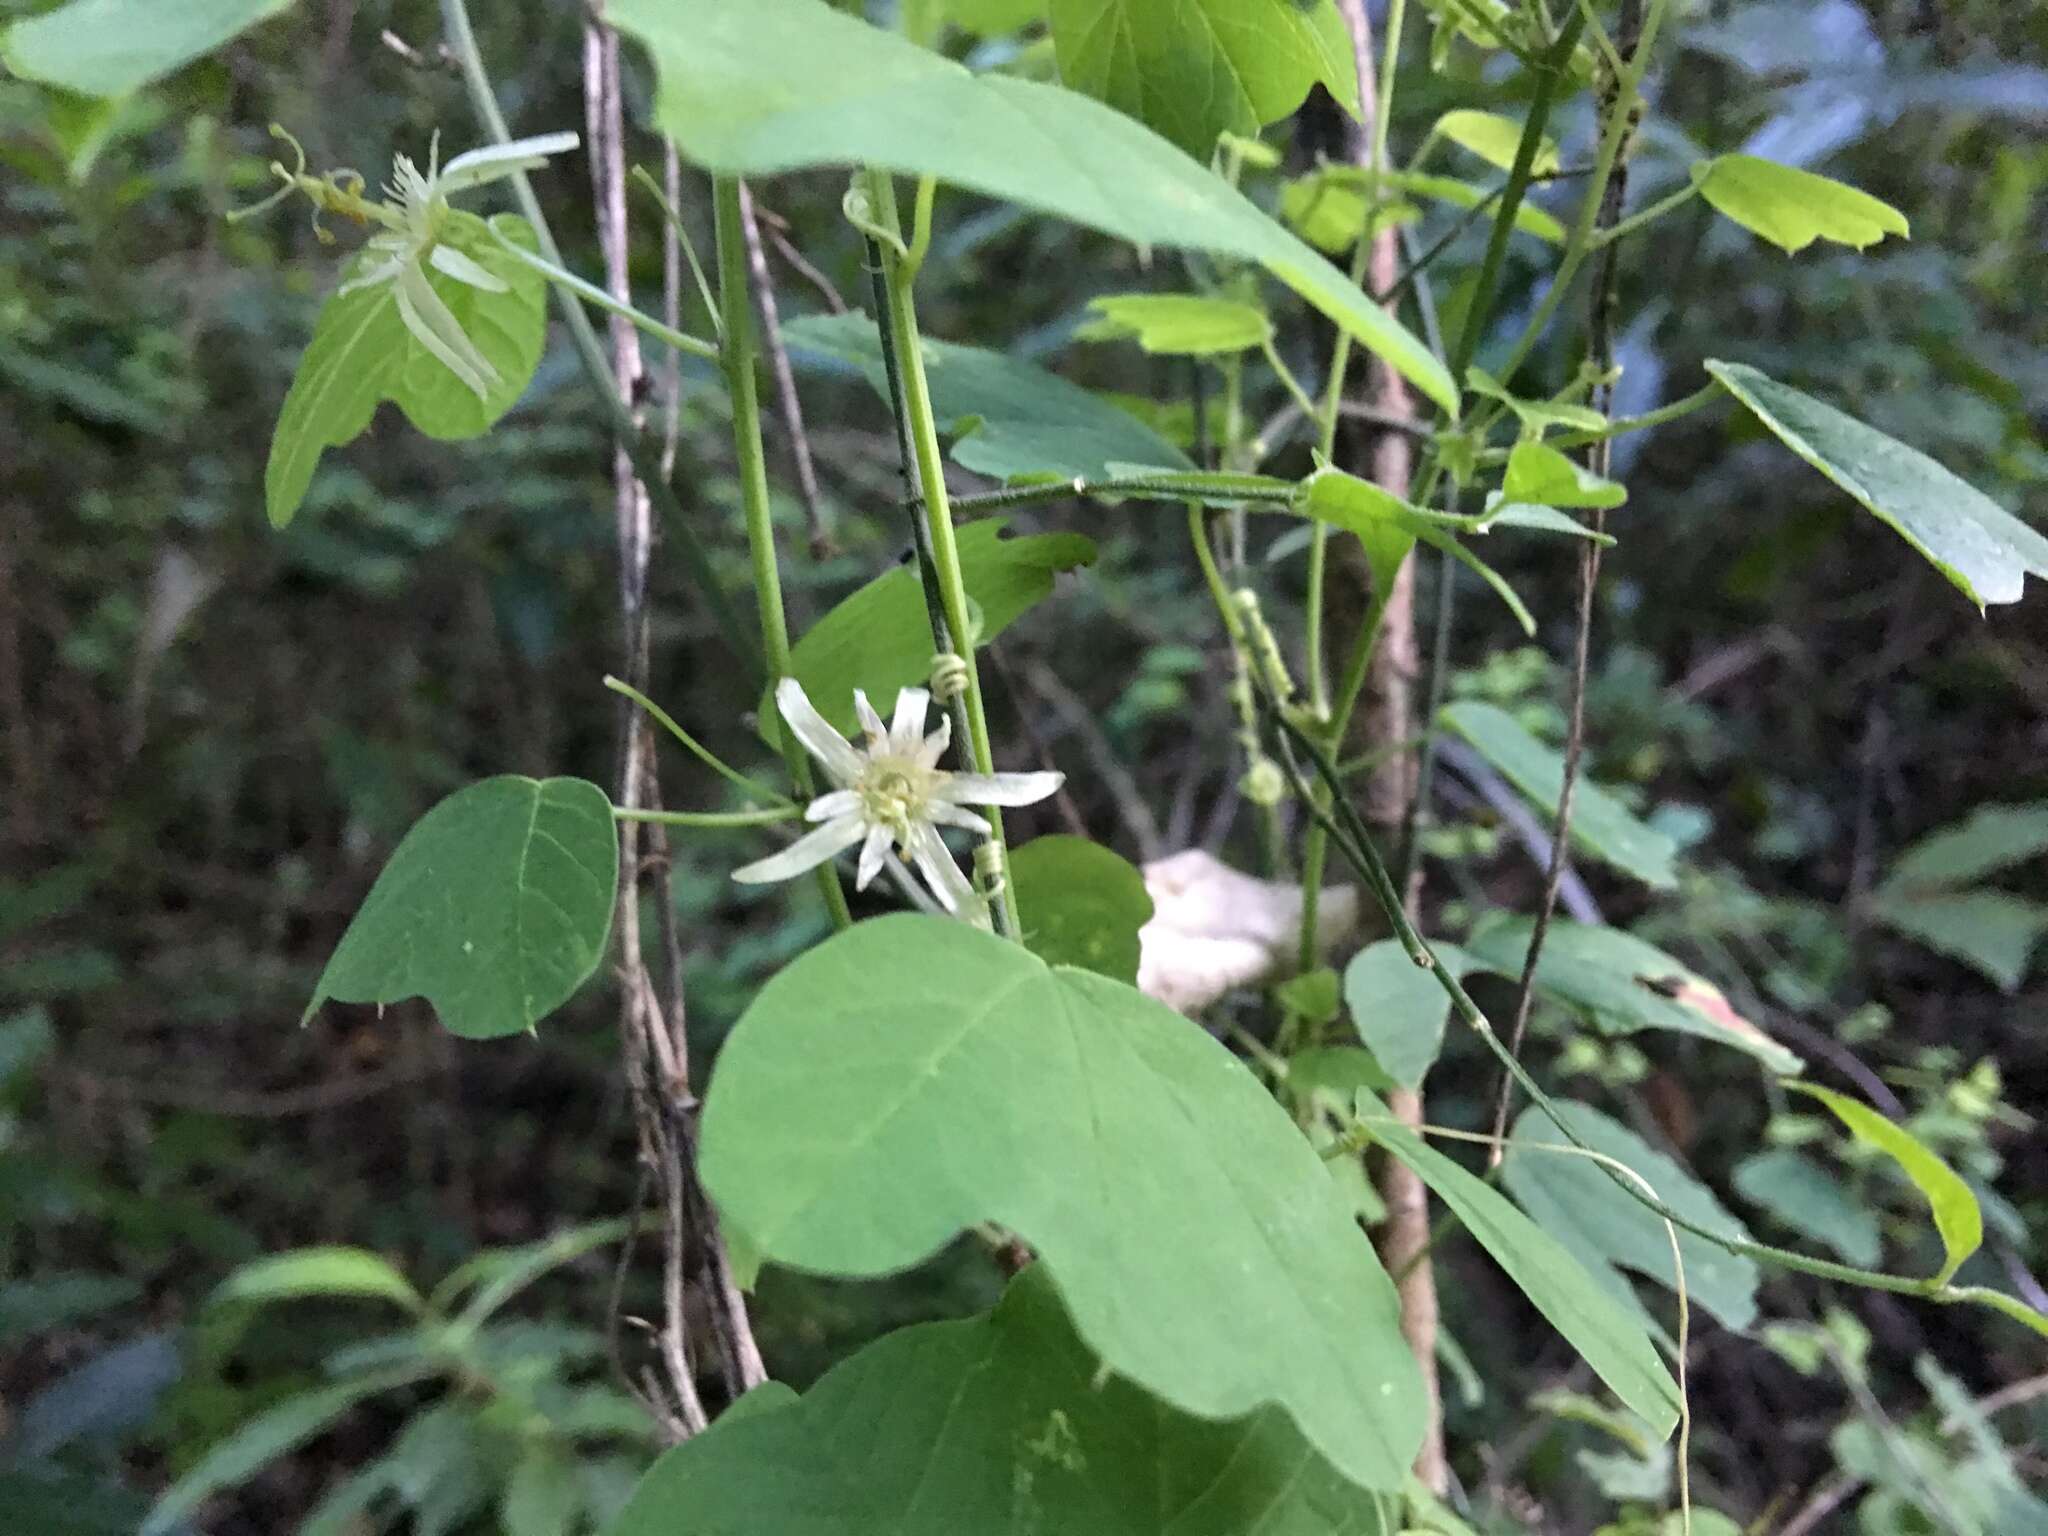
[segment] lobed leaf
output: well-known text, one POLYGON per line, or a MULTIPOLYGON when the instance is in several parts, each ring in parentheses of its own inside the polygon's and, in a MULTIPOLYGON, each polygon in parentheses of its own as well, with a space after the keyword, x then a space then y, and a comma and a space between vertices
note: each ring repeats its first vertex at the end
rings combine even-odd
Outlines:
MULTIPOLYGON (((274 430, 265 476, 266 506, 272 525, 285 527, 298 511, 324 450, 350 442, 369 428, 378 403, 389 399, 428 437, 449 441, 481 435, 515 404, 538 367, 545 340, 546 279, 501 247, 500 238, 532 251, 535 236, 520 217, 501 213, 487 222, 461 210, 449 210, 442 242, 476 262, 508 286, 502 293, 485 292, 428 267, 425 278, 499 378, 482 398, 418 341, 399 316, 395 286, 387 282, 332 296, 323 306, 274 430)), ((373 256, 359 255, 347 270, 354 277, 373 256)))
POLYGON ((656 117, 690 158, 718 174, 764 176, 807 167, 868 165, 904 175, 927 176, 1074 221, 1139 245, 1195 248, 1258 263, 1381 357, 1454 418, 1459 407, 1457 386, 1426 346, 1323 257, 1279 225, 1221 178, 1136 122, 1076 92, 1028 80, 980 75, 814 0, 615 0, 607 19, 648 45, 660 70, 656 117))
POLYGON ((1702 197, 1721 214, 1793 254, 1820 238, 1863 249, 1892 233, 1905 238, 1910 232, 1907 218, 1889 204, 1855 188, 1817 174, 1745 154, 1728 154, 1691 166, 1691 176, 1702 197))
POLYGON ((857 1276, 890 1273, 924 1258, 962 1229, 993 1220, 1031 1243, 1065 1300, 1079 1335, 1110 1370, 1200 1418, 1233 1419, 1278 1404, 1343 1475, 1366 1487, 1398 1488, 1418 1443, 1415 1366, 1399 1335, 1394 1291, 1312 1149, 1244 1065, 1196 1024, 1119 982, 1043 962, 1020 947, 959 923, 901 913, 860 924, 799 958, 764 987, 723 1048, 703 1119, 702 1176, 727 1219, 765 1259, 817 1272, 857 1276))
POLYGON ((837 1365, 800 1399, 749 1393, 739 1408, 655 1463, 608 1536, 808 1536, 947 1536, 1000 1531, 1085 1532, 1089 1536, 1395 1536, 1374 1496, 1344 1481, 1276 1408, 1230 1422, 1206 1421, 1147 1395, 1096 1358, 1061 1308, 1061 1294, 1042 1263, 1013 1279, 996 1310, 978 1318, 913 1326, 885 1337, 837 1365))

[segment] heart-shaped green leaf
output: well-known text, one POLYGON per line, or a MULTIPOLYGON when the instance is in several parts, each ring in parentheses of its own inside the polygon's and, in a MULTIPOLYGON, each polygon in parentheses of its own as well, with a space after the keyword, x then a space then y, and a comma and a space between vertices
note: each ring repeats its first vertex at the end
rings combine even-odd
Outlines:
POLYGON ((925 1257, 962 1229, 994 1220, 1034 1246, 1066 1301, 1080 1336, 1109 1369, 1200 1418, 1235 1419, 1276 1403, 1290 1413, 1309 1442, 1357 1484, 1397 1489, 1419 1441, 1415 1365, 1399 1336, 1394 1290, 1312 1149, 1251 1073, 1203 1029, 1132 988, 1080 970, 1049 967, 1022 948, 962 924, 904 913, 861 924, 805 954, 766 985, 723 1047, 703 1120, 703 1178, 727 1218, 766 1259, 814 1271, 858 1276, 889 1273, 925 1257))
MULTIPOLYGON (((333 296, 324 305, 278 418, 265 477, 267 510, 272 525, 285 527, 301 504, 324 449, 348 443, 368 428, 379 402, 392 400, 421 433, 448 441, 481 435, 518 401, 539 363, 545 336, 545 279, 499 244, 500 237, 530 251, 536 242, 526 221, 508 213, 486 221, 460 210, 448 210, 442 241, 507 284, 505 292, 487 292, 427 266, 426 280, 498 378, 481 397, 415 338, 400 316, 397 289, 387 281, 333 296)), ((358 274, 365 258, 359 257, 348 273, 358 274)))
POLYGON ((1031 951, 1049 964, 1072 966, 1135 985, 1140 957, 1139 931, 1153 916, 1153 904, 1139 870, 1109 849, 1078 836, 1050 835, 1034 838, 1009 854, 1010 877, 1025 926, 1024 940, 1031 951))
POLYGON ((1251 137, 1263 126, 1291 115, 1318 82, 1352 113, 1357 111, 1358 79, 1349 36, 1332 0, 1050 0, 1048 11, 1061 81, 1139 120, 1198 159, 1207 160, 1224 132, 1251 137))
POLYGON ((608 1536, 939 1536, 1028 1531, 1113 1536, 1392 1536, 1375 1496, 1347 1483, 1305 1443, 1286 1415, 1271 1407, 1237 1422, 1210 1422, 1175 1410, 1106 1369, 1076 1334, 1042 1263, 1014 1279, 994 1313, 964 1321, 923 1324, 893 1333, 841 1363, 798 1400, 728 1415, 656 1463, 608 1536))
POLYGON ((863 165, 940 180, 1054 214, 1139 245, 1202 249, 1260 264, 1387 362, 1453 418, 1458 410, 1458 388, 1427 346, 1331 264, 1213 172, 1133 120, 1077 92, 1025 79, 979 74, 815 0, 611 0, 606 19, 648 45, 660 70, 657 119, 693 161, 722 174, 764 176, 806 167, 863 165))
POLYGON ((608 938, 617 881, 617 846, 610 805, 603 791, 584 780, 499 776, 470 786, 443 800, 407 832, 369 892, 319 979, 305 1018, 327 1000, 388 1003, 419 995, 432 1004, 445 1027, 459 1036, 485 1038, 523 1032, 573 994, 598 965, 608 938))
POLYGON ((1511 451, 1501 491, 1504 503, 1530 503, 1559 508, 1614 508, 1627 500, 1626 488, 1589 471, 1556 449, 1536 440, 1522 440, 1511 451))
POLYGON ((125 95, 221 46, 247 28, 287 8, 293 0, 73 0, 45 14, 20 20, 0 31, 0 58, 14 74, 89 96, 108 97, 125 95))

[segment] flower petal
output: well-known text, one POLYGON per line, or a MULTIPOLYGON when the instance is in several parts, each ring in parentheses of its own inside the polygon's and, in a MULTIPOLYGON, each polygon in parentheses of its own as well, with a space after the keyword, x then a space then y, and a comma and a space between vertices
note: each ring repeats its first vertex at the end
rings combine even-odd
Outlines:
POLYGON ((462 330, 457 319, 431 287, 417 261, 402 264, 396 282, 398 314, 410 333, 480 398, 487 398, 491 389, 501 383, 500 377, 462 330))
POLYGON ((1003 806, 1021 806, 1035 803, 1055 793, 1064 782, 1064 774, 1057 772, 987 774, 963 773, 948 774, 932 791, 933 798, 960 804, 1003 806))
POLYGON ((840 787, 850 786, 863 771, 863 759, 851 744, 818 713, 795 677, 786 677, 777 685, 776 696, 778 709, 799 741, 825 768, 840 787))
POLYGON ((981 906, 980 898, 963 874, 934 826, 921 820, 912 824, 908 851, 928 886, 948 912, 957 916, 974 914, 981 906))
POLYGON ((388 260, 370 265, 353 277, 344 282, 336 289, 335 296, 339 297, 367 288, 380 285, 396 277, 405 264, 404 256, 393 256, 388 260))
POLYGON ((952 717, 949 712, 941 714, 938 728, 929 735, 918 749, 916 759, 920 766, 928 770, 933 769, 949 748, 952 734, 952 717))
POLYGON ((580 141, 574 132, 559 132, 471 150, 455 157, 440 174, 438 188, 444 195, 468 189, 522 171, 540 168, 549 156, 575 149, 580 141))
POLYGON ((864 891, 883 867, 885 856, 891 844, 891 833, 889 827, 877 826, 869 830, 859 858, 856 885, 857 890, 864 891))
POLYGON ((863 690, 855 689, 854 696, 856 710, 868 739, 868 749, 871 753, 885 749, 889 740, 887 729, 863 690))
POLYGON ((741 883, 770 883, 789 879, 824 864, 861 839, 866 830, 859 818, 845 817, 820 826, 779 852, 734 870, 731 879, 741 883))
POLYGON ((921 747, 930 698, 929 690, 923 688, 907 687, 899 691, 890 728, 890 738, 894 751, 901 753, 913 753, 921 747))
POLYGON ((469 256, 445 243, 435 245, 428 259, 431 265, 448 276, 471 287, 490 293, 510 292, 510 285, 469 256))
POLYGON ((984 839, 992 834, 991 826, 984 818, 959 806, 935 799, 927 802, 924 807, 924 815, 935 824, 959 827, 973 832, 984 839))
POLYGON ((814 823, 860 812, 862 804, 861 799, 857 792, 845 789, 837 789, 815 798, 805 810, 804 819, 814 823))

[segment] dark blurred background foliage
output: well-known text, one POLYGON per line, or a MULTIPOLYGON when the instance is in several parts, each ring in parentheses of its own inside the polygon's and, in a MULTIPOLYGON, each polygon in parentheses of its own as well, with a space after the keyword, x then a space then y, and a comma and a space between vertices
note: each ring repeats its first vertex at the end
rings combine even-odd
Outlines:
MULTIPOLYGON (((119 105, 92 104, 0 80, 0 1254, 0 1460, 44 1447, 105 1502, 68 1529, 115 1530, 254 1410, 320 1379, 322 1356, 379 1325, 348 1302, 241 1315, 200 1305, 237 1263, 309 1243, 365 1244, 427 1286, 475 1254, 628 1209, 638 1181, 606 987, 594 986, 532 1039, 456 1046, 419 1005, 298 1015, 318 968, 402 830, 450 788, 492 771, 610 773, 614 595, 605 431, 559 339, 522 406, 480 442, 429 443, 391 416, 328 464, 288 533, 264 524, 259 480, 271 423, 336 259, 301 221, 222 222, 265 187, 271 120, 377 182, 392 151, 475 141, 458 80, 435 64, 428 0, 308 0, 226 51, 119 105), (415 64, 378 40, 387 28, 423 52, 415 64)), ((1816 1039, 1849 1043, 1988 1198, 1986 1279, 2040 1298, 2048 1215, 2048 968, 2006 994, 1970 968, 1871 925, 1868 896, 1901 847, 1985 803, 2048 799, 2048 607, 2038 597, 1985 618, 1827 485, 1721 408, 1629 441, 1630 499, 1597 617, 1593 765, 1689 845, 1690 875, 1648 930, 1828 1070, 1816 1039)), ((1630 245, 1622 267, 1624 414, 1696 389, 1707 355, 1749 359, 1934 454, 2037 524, 2047 515, 2048 10, 2001 0, 1695 0, 1653 76, 1636 196, 1673 185, 1693 155, 1744 147, 1853 181, 1910 214, 1912 242, 1787 259, 1695 206, 1630 245)), ((1157 523, 1064 506, 1019 522, 1089 531, 1103 555, 1002 641, 998 728, 1064 768, 1085 829, 1132 857, 1201 842, 1251 861, 1210 614, 1184 550, 1157 523), (1149 825, 1099 765, 1113 757, 1145 791, 1149 825)), ((1783 1512, 1829 1479, 1955 1476, 1965 1453, 1929 1425, 2043 1368, 2038 1346, 2004 1323, 1775 1277, 1764 1310, 1826 1327, 1769 1341, 1709 1331, 1693 1364, 1700 1480, 1726 1509, 1783 1512)), ((1186 376, 1124 348, 1064 346, 1094 293, 1174 280, 1099 238, 949 195, 927 286, 931 334, 1017 348, 1097 387, 1184 400, 1186 376)), ((1604 1442, 1569 1416, 1529 1414, 1527 1394, 1565 1378, 1551 1340, 1500 1336, 1518 1310, 1471 1252, 1444 1256, 1447 1327, 1483 1370, 1449 1408, 1466 1480, 1530 1530, 1590 1531, 1604 1507, 1572 1455, 1604 1442)), ((1566 1040, 1545 1032, 1545 1068, 1677 1150, 1716 1188, 1759 1145, 1800 1140, 1803 1120, 1711 1051, 1566 1040)), ((814 370, 802 378, 832 521, 831 549, 809 558, 800 506, 781 503, 796 624, 902 553, 888 423, 857 381, 814 370)), ((725 881, 746 842, 688 839, 677 872, 694 1044, 709 1052, 765 974, 820 932, 725 881)), ((985 1305, 1000 1282, 975 1253, 891 1284, 850 1286, 768 1276, 759 1318, 771 1368, 802 1384, 858 1340, 915 1317, 985 1305)), ((1555 729, 1572 567, 1541 549, 1510 574, 1546 623, 1532 649, 1483 601, 1458 610, 1459 684, 1555 729)), ((679 572, 656 556, 657 693, 721 752, 766 762, 744 719, 750 707, 679 572)), ((521 131, 581 125, 579 13, 572 6, 480 7, 484 44, 521 131)), ((380 1398, 203 1515, 218 1535, 290 1530, 325 1487, 382 1451, 415 1399, 380 1398)), ((1470 780, 1450 772, 1437 842, 1447 919, 1531 901, 1541 875, 1470 780)), ((683 501, 736 591, 747 579, 719 392, 685 369, 683 501)), ((604 1251, 553 1270, 514 1310, 579 1334, 551 1357, 565 1378, 599 1383, 614 1271, 604 1251)), ((823 280, 859 308, 866 286, 831 176, 759 189, 823 280)), ((1437 80, 1406 74, 1393 138, 1411 145, 1453 96, 1517 111, 1518 78, 1437 80)), ((1432 1078, 1437 1119, 1482 1120, 1492 1072, 1460 1046, 1432 1078)), ((1939 1530, 1955 1512, 1923 1489, 1817 1529, 1939 1530)), ((591 228, 580 156, 540 178, 559 231, 591 228)), ((2008 1444, 2048 1444, 2048 1410, 2021 1402, 1998 1423, 2008 1444)), ((785 311, 822 309, 825 292, 778 260, 785 311)), ((493 1530, 495 1515, 451 1495, 432 1529, 493 1530)), ((657 1311, 650 1265, 635 1267, 618 1306, 628 1318, 657 1311)), ((591 1456, 616 1485, 637 1465, 630 1438, 591 1456)), ((670 796, 707 804, 717 788, 677 761, 670 796)), ((1517 331, 1535 268, 1515 272, 1500 332, 1517 331)), ((653 217, 641 217, 640 281, 659 285, 653 217)), ((1276 602, 1299 593, 1300 558, 1268 567, 1276 602)), ((1320 340, 1300 321, 1287 349, 1308 367, 1320 340)), ((2002 884, 2048 897, 2038 862, 2002 884)), ((1891 1241, 1916 1241, 1907 1199, 1891 1241)))

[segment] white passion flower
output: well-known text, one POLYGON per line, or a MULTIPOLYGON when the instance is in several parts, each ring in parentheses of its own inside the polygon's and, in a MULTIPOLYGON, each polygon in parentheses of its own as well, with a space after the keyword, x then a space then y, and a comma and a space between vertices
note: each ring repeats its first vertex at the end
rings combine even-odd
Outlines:
POLYGON ((428 168, 423 175, 410 157, 397 154, 382 202, 363 197, 364 177, 344 169, 317 178, 307 174, 305 152, 288 132, 273 123, 271 134, 290 145, 298 160, 294 170, 272 161, 271 170, 283 185, 269 197, 227 216, 233 223, 259 214, 297 192, 315 204, 314 232, 326 244, 334 238, 319 224, 319 213, 333 213, 359 224, 381 226, 360 255, 361 270, 338 289, 339 295, 391 283, 400 319, 411 334, 481 399, 502 380, 427 280, 426 267, 468 286, 490 293, 506 292, 508 285, 476 260, 444 241, 452 196, 545 164, 548 157, 577 147, 575 133, 554 133, 466 152, 442 168, 438 162, 438 133, 432 141, 428 168))
POLYGON ((576 148, 578 137, 566 131, 465 152, 440 168, 436 134, 425 175, 407 155, 396 155, 384 203, 364 206, 384 229, 370 239, 361 258, 364 269, 338 289, 340 295, 390 282, 394 288, 398 313, 409 332, 481 399, 502 381, 427 280, 425 267, 484 292, 505 293, 509 286, 474 259, 441 240, 451 196, 544 164, 549 156, 576 148))
POLYGON ((951 720, 944 716, 929 737, 923 733, 931 696, 925 688, 905 688, 899 691, 892 721, 885 725, 861 690, 853 694, 866 739, 857 747, 820 716, 795 678, 783 678, 776 691, 777 707, 795 736, 824 769, 834 787, 809 804, 804 819, 820 824, 785 850, 733 871, 734 880, 749 883, 782 882, 825 863, 856 844, 861 845, 856 886, 864 890, 882 868, 892 843, 913 863, 946 912, 972 918, 983 904, 942 840, 938 827, 955 825, 987 838, 992 828, 967 805, 1023 806, 1045 799, 1059 788, 1065 776, 1056 772, 978 774, 949 772, 936 766, 950 744, 951 720))

